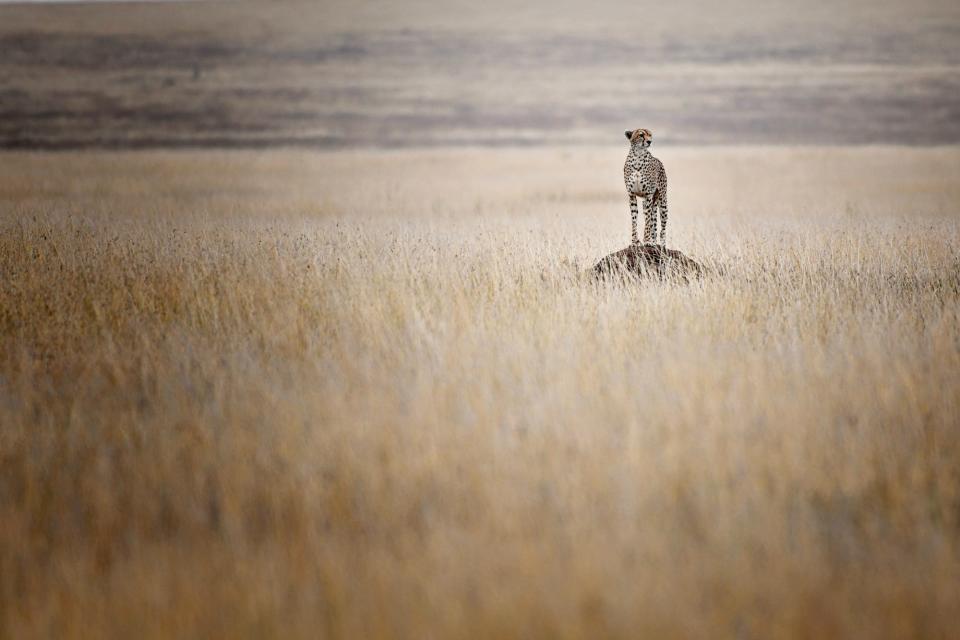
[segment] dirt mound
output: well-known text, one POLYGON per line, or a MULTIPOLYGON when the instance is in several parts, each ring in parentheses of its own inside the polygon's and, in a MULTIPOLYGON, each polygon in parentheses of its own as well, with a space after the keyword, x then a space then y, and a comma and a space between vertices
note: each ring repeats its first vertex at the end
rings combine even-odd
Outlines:
POLYGON ((687 281, 691 278, 699 278, 707 272, 705 267, 676 250, 666 249, 657 245, 646 244, 642 245, 633 245, 604 257, 592 269, 594 276, 599 278, 617 275, 629 274, 640 277, 677 278, 687 281))

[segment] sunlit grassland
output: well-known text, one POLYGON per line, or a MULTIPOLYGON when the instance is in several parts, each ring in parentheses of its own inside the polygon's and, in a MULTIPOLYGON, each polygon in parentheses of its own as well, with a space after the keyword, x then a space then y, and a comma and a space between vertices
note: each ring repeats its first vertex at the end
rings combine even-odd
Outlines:
POLYGON ((619 175, 623 149, 219 153, 5 154, 0 176, 0 635, 74 637, 274 636, 279 637, 949 637, 955 628, 960 586, 960 151, 877 147, 854 149, 658 149, 671 179, 671 245, 723 273, 697 282, 592 282, 583 271, 629 239, 629 215, 619 175))

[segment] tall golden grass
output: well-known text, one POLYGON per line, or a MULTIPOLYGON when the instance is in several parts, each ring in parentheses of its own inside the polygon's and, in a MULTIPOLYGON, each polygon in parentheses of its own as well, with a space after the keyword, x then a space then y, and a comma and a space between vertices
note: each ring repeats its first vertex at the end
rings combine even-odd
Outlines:
POLYGON ((623 149, 415 151, 313 154, 291 152, 4 155, 0 174, 0 637, 177 637, 946 638, 956 632, 960 583, 960 151, 877 148, 853 149, 661 149, 671 182, 671 245, 725 272, 694 283, 591 282, 582 271, 629 238, 629 218, 618 175, 623 149))

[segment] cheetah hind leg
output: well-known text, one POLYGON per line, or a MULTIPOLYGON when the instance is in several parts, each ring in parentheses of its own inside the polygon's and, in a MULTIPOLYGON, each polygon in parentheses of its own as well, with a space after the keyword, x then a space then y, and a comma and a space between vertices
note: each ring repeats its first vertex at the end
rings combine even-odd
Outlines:
POLYGON ((666 232, 668 216, 667 200, 666 193, 662 193, 658 199, 658 205, 660 217, 660 244, 665 250, 666 246, 666 232))

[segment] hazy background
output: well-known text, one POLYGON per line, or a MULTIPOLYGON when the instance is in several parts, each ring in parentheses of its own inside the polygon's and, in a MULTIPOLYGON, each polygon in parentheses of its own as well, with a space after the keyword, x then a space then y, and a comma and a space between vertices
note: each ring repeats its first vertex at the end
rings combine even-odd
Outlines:
POLYGON ((583 3, 533 1, 518 9, 507 2, 408 2, 237 3, 231 2, 0 5, 0 148, 44 148, 298 145, 313 147, 613 143, 625 127, 652 128, 659 143, 939 144, 960 142, 960 4, 948 1, 900 2, 607 2, 583 3))

